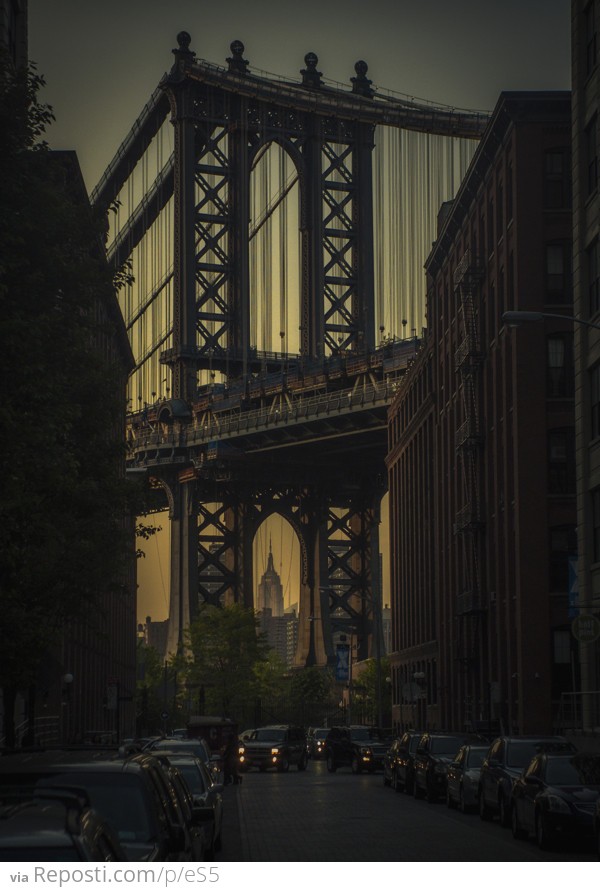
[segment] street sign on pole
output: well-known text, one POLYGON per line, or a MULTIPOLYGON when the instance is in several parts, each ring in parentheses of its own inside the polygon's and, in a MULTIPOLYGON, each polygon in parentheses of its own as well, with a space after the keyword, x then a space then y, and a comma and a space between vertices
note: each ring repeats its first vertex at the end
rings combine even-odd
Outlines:
POLYGON ((573 621, 571 625, 572 633, 576 640, 582 643, 591 643, 596 641, 600 636, 600 621, 594 614, 579 614, 573 621))

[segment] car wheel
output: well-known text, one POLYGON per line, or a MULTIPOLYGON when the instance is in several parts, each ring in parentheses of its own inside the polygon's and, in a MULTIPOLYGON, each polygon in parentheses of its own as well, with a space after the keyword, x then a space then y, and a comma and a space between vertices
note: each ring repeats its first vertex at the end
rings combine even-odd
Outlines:
POLYGON ((308 757, 305 753, 297 763, 297 767, 298 771, 302 771, 306 770, 308 762, 308 757))
POLYGON ((480 819, 484 821, 488 821, 492 819, 492 812, 486 803, 483 792, 482 790, 479 795, 479 811, 480 819))
POLYGON ((535 827, 535 833, 538 846, 541 850, 548 850, 552 847, 553 837, 553 831, 548 826, 542 811, 536 814, 535 827))
POLYGON ((511 824, 511 813, 510 808, 503 794, 501 794, 498 801, 499 813, 499 819, 500 825, 504 828, 508 828, 511 824))
POLYGON ((289 770, 289 761, 287 758, 283 758, 278 767, 278 771, 283 772, 288 772, 289 770))
POLYGON ((352 773, 357 774, 361 773, 362 769, 358 756, 354 755, 352 759, 351 766, 352 773))
POLYGON ((326 763, 328 772, 333 773, 336 771, 336 765, 334 761, 333 757, 330 753, 329 755, 328 753, 326 763))
POLYGON ((527 837, 527 833, 519 824, 517 808, 514 803, 511 808, 511 824, 512 834, 514 838, 518 840, 522 840, 527 837))

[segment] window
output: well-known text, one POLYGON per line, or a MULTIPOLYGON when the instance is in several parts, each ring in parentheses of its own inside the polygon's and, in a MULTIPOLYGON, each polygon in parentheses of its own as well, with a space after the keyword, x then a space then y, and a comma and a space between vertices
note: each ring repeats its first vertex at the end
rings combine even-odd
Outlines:
POLYGON ((594 439, 600 437, 600 362, 592 367, 590 371, 591 422, 591 438, 594 439))
POLYGON ((575 490, 574 430, 570 428, 550 430, 548 437, 548 494, 573 494, 575 490))
POLYGON ((588 281, 589 303, 589 310, 591 315, 596 314, 600 309, 600 275, 599 271, 600 267, 599 258, 599 243, 597 237, 587 250, 587 265, 588 281))
POLYGON ((545 248, 546 301, 553 304, 569 302, 572 298, 571 255, 571 243, 560 242, 562 243, 547 244, 545 248))
POLYGON ((600 562, 600 488, 596 488, 591 492, 592 504, 593 538, 593 559, 595 563, 600 562))
POLYGON ((552 334, 547 337, 547 398, 559 398, 572 397, 574 393, 574 376, 572 339, 572 334, 552 334))
POLYGON ((550 568, 549 577, 551 594, 562 596, 566 603, 569 589, 569 557, 577 555, 577 534, 575 525, 566 525, 551 528, 549 540, 550 546, 550 568))
POLYGON ((595 114, 585 130, 585 146, 587 174, 587 197, 593 194, 597 191, 598 179, 597 137, 597 117, 595 114))
POLYGON ((513 219, 513 195, 512 191, 513 187, 513 172, 512 163, 509 161, 506 171, 506 212, 507 224, 513 219))
POLYGON ((591 1, 584 11, 585 26, 586 54, 586 74, 589 75, 596 65, 597 57, 597 44, 595 22, 594 0, 591 1))
POLYGON ((487 216, 488 234, 488 242, 487 246, 488 250, 488 255, 491 255, 494 251, 494 202, 491 197, 488 202, 488 212, 487 216))
POLYGON ((571 172, 570 153, 564 149, 557 149, 546 152, 544 168, 544 205, 546 209, 562 209, 569 208, 571 203, 571 172))

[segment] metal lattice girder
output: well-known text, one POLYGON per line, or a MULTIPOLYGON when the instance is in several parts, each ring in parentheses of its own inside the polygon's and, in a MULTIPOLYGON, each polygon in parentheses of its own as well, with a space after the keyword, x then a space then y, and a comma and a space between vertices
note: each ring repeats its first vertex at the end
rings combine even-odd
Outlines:
POLYGON ((210 503, 200 502, 198 506, 198 526, 197 530, 198 550, 198 572, 199 584, 198 593, 199 601, 219 606, 227 600, 239 600, 239 590, 240 586, 236 553, 239 536, 235 512, 230 505, 222 503, 210 503))

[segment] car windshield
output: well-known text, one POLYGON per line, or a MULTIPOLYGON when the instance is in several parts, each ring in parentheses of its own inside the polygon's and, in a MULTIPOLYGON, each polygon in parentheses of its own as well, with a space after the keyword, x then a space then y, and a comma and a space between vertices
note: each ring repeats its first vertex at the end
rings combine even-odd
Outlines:
POLYGON ((140 780, 134 774, 118 773, 69 771, 51 776, 39 781, 38 786, 77 786, 85 789, 90 799, 91 806, 97 810, 99 814, 107 820, 117 832, 120 840, 124 842, 152 842, 155 831, 152 827, 140 780))
POLYGON ((546 769, 546 783, 556 786, 565 785, 600 785, 600 757, 580 755, 571 758, 567 756, 548 759, 546 769))
POLYGON ((259 729, 253 734, 251 739, 261 742, 280 742, 284 740, 285 736, 285 732, 281 730, 267 729, 259 729))
POLYGON ((383 738, 382 733, 378 730, 365 727, 366 728, 355 728, 351 729, 351 739, 357 741, 370 741, 381 742, 383 738))
POLYGON ((192 763, 182 763, 174 759, 172 763, 181 773, 188 787, 193 794, 202 794, 208 791, 202 773, 198 767, 192 763))
POLYGON ((530 742, 521 742, 511 744, 508 754, 507 761, 508 766, 514 768, 524 768, 531 760, 535 755, 538 750, 538 744, 535 740, 530 742))
POLYGON ((468 753, 467 762, 467 767, 472 768, 476 768, 481 766, 483 762, 487 750, 484 748, 480 749, 470 749, 468 753))
POLYGON ((197 756, 201 761, 206 762, 210 759, 203 744, 183 741, 160 741, 155 744, 153 748, 162 751, 174 753, 185 753, 197 756))
POLYGON ((430 740, 430 751, 436 755, 448 755, 455 754, 463 744, 464 741, 460 738, 448 737, 432 737, 430 740))

